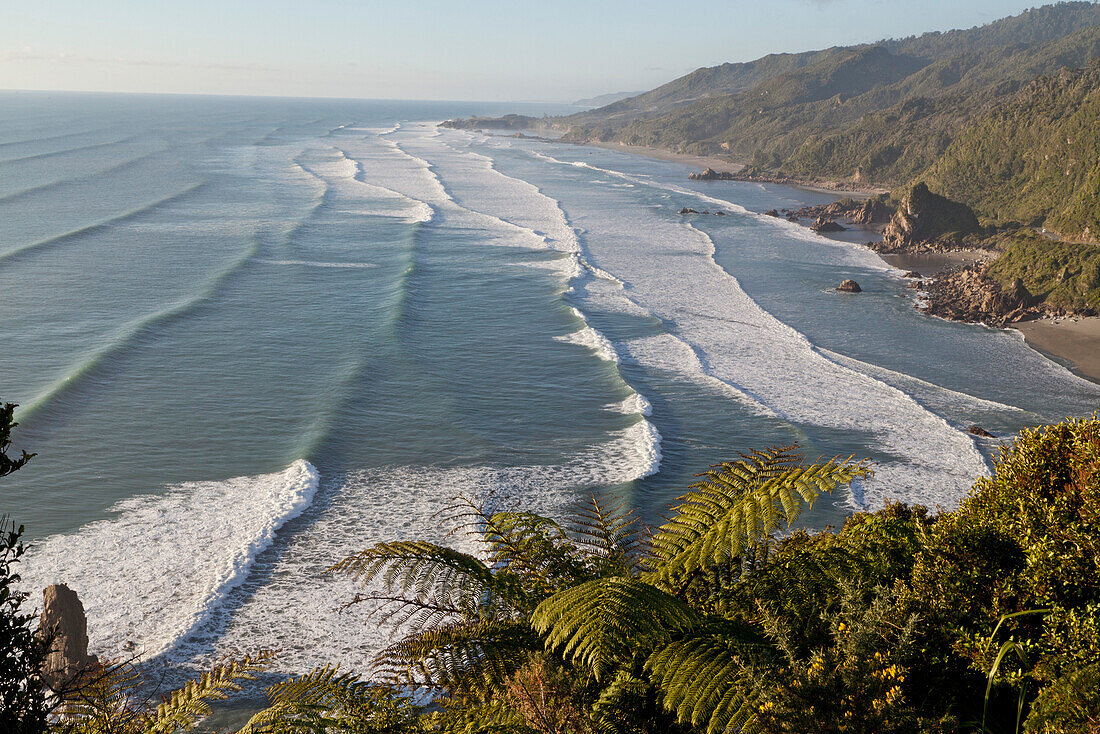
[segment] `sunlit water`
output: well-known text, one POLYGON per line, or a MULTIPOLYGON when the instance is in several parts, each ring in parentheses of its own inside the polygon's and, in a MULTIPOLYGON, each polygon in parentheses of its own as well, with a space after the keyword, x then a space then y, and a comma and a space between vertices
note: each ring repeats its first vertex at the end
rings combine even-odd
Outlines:
POLYGON ((1100 389, 1029 349, 1014 332, 950 323, 920 315, 899 273, 859 246, 827 239, 758 212, 827 201, 827 196, 772 186, 686 180, 686 167, 598 149, 437 129, 440 118, 495 110, 485 105, 4 93, 0 112, 0 398, 20 403, 18 444, 40 454, 27 468, 3 480, 1 509, 26 525, 35 544, 24 572, 29 589, 62 580, 77 590, 88 608, 93 651, 112 656, 131 651, 174 663, 202 662, 231 650, 281 648, 280 671, 301 671, 327 661, 362 670, 387 635, 359 609, 339 611, 356 588, 321 572, 343 556, 380 539, 443 537, 434 514, 457 496, 507 495, 522 506, 557 515, 591 492, 620 496, 652 522, 704 467, 755 447, 797 443, 809 457, 851 455, 876 461, 876 477, 818 503, 806 521, 817 528, 892 499, 953 507, 1001 443, 965 433, 975 422, 1000 435, 1100 406, 1100 389), (843 278, 855 278, 865 291, 856 297, 832 290, 843 278), (729 213, 680 216, 681 206, 729 213))

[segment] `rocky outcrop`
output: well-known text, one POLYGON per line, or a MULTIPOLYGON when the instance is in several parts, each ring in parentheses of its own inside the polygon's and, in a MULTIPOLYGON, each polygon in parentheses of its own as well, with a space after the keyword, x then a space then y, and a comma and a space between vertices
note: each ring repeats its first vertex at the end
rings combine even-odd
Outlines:
POLYGON ((482 117, 475 117, 460 119, 447 120, 441 123, 441 127, 456 129, 509 129, 513 130, 526 129, 535 125, 540 119, 522 115, 510 114, 498 118, 482 117))
POLYGON ((50 688, 56 691, 71 687, 83 677, 93 673, 99 666, 98 659, 88 654, 87 621, 83 606, 75 592, 62 583, 45 587, 43 594, 43 611, 40 619, 39 634, 50 643, 42 669, 43 679, 50 688))
POLYGON ((862 292, 862 289, 856 281, 850 279, 846 279, 835 289, 839 292, 856 293, 862 292))
POLYGON ((810 225, 810 229, 819 233, 836 232, 845 231, 846 228, 840 225, 833 220, 823 217, 819 217, 814 223, 810 225))
POLYGON ((884 223, 888 222, 895 212, 894 208, 885 202, 885 196, 880 196, 865 200, 861 206, 849 215, 853 222, 865 225, 884 223))
POLYGON ((787 221, 796 223, 800 221, 799 217, 795 213, 791 212, 786 217, 787 221))
POLYGON ((921 279, 922 275, 916 271, 911 270, 903 273, 902 278, 911 279, 921 279))
POLYGON ((993 438, 995 436, 980 426, 976 425, 973 425, 968 428, 968 432, 973 435, 981 437, 993 438))
POLYGON ((780 216, 778 210, 773 208, 768 210, 764 212, 764 215, 777 218, 780 216))
POLYGON ((976 216, 968 206, 932 193, 924 183, 918 183, 911 188, 883 231, 883 242, 878 249, 882 252, 901 252, 915 250, 946 250, 960 247, 965 236, 979 231, 980 227, 976 216))
POLYGON ((737 175, 731 172, 718 172, 707 166, 702 172, 690 172, 688 178, 691 180, 737 180, 737 175))
POLYGON ((998 327, 1011 323, 1033 319, 1043 315, 1037 300, 1018 278, 1010 287, 1004 287, 997 281, 986 276, 983 265, 973 265, 939 273, 929 288, 927 296, 928 303, 921 309, 927 313, 947 319, 969 322, 979 322, 998 327))

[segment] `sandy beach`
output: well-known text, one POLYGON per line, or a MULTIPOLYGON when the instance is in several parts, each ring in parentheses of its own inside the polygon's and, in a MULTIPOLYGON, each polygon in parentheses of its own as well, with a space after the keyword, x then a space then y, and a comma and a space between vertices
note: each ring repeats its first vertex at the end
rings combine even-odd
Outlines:
POLYGON ((1072 363, 1072 367, 1076 373, 1094 381, 1100 381, 1100 317, 1067 317, 1069 318, 1043 319, 1020 323, 1014 325, 1024 336, 1029 345, 1041 352, 1059 357, 1072 363))

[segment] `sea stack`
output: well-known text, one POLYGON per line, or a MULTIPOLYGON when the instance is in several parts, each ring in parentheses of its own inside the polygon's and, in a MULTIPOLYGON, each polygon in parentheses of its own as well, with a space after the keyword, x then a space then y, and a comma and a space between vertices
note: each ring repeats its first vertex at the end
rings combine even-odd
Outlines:
POLYGON ((87 620, 83 606, 75 592, 62 583, 45 587, 43 594, 43 611, 40 619, 39 634, 50 641, 49 650, 42 667, 43 680, 53 690, 63 690, 77 678, 98 667, 98 658, 88 655, 87 620))

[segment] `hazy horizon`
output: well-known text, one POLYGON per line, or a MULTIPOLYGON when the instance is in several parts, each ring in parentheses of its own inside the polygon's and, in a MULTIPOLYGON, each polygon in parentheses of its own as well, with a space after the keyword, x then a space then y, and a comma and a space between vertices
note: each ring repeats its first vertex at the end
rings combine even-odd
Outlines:
POLYGON ((0 11, 0 88, 7 90, 189 94, 281 97, 567 103, 584 97, 649 89, 701 67, 750 60, 770 53, 795 52, 985 24, 1034 6, 1019 0, 937 0, 919 5, 891 0, 779 0, 764 7, 742 2, 699 1, 691 12, 667 9, 664 3, 611 0, 596 6, 569 0, 537 9, 496 2, 471 2, 460 7, 434 0, 413 7, 321 0, 306 6, 284 0, 263 4, 248 0, 230 5, 204 0, 155 6, 130 0, 84 3, 62 0, 45 5, 20 4, 0 11))

